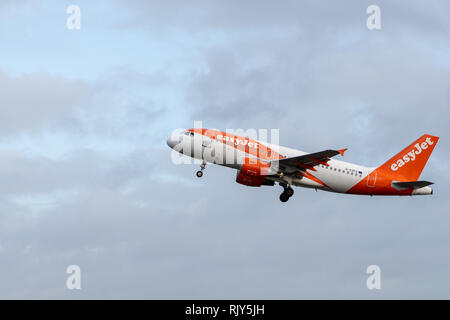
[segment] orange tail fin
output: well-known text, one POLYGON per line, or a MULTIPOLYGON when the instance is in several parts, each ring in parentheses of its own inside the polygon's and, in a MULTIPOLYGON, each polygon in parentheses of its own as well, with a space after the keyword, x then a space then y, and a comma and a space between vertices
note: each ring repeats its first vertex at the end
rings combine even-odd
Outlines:
POLYGON ((438 137, 425 134, 386 162, 379 168, 389 172, 389 175, 393 177, 393 180, 406 181, 416 181, 419 177, 440 137, 438 137))

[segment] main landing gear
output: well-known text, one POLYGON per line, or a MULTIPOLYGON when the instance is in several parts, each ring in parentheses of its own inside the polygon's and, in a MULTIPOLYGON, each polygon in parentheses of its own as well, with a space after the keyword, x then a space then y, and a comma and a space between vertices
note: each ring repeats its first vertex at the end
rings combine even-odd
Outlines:
POLYGON ((206 162, 204 160, 200 166, 201 169, 200 170, 196 172, 196 176, 199 178, 201 178, 203 175, 203 170, 204 170, 206 166, 206 162))
POLYGON ((282 202, 286 202, 290 199, 289 198, 293 196, 294 192, 294 191, 291 186, 287 185, 281 185, 284 189, 283 193, 281 193, 280 197, 280 201, 282 202))

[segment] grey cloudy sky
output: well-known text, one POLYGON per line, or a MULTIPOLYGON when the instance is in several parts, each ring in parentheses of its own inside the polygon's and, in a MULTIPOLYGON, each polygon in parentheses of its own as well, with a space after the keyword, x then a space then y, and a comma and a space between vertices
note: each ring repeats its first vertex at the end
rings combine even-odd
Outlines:
POLYGON ((376 1, 381 9, 382 30, 372 31, 366 28, 366 9, 373 1, 105 1, 0 1, 0 269, 0 298, 130 298, 149 299, 244 298, 266 299, 331 298, 450 298, 449 166, 450 38, 449 2, 443 1, 376 1), (196 165, 173 165, 165 140, 175 128, 192 127, 194 120, 202 120, 205 127, 280 129, 280 144, 312 152, 328 148, 349 148, 343 160, 377 167, 425 132, 441 138, 421 178, 436 182, 433 196, 394 198, 348 196, 297 188, 294 198, 283 205, 278 199, 281 187, 250 188, 236 184, 234 170, 209 165, 202 180, 195 178, 196 165), (82 291, 66 290, 66 267, 73 264, 82 267, 82 291), (382 271, 382 290, 372 292, 366 288, 366 268, 375 263, 382 271), (66 8, 72 3, 81 7, 81 30, 66 29, 66 8))

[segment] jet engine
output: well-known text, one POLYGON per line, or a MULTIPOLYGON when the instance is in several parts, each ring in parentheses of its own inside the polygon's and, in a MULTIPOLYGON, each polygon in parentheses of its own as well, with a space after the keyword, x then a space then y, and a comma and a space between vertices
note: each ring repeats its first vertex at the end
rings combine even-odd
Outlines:
POLYGON ((266 179, 268 173, 270 168, 270 163, 261 162, 255 159, 250 159, 246 158, 243 163, 240 170, 237 174, 236 182, 248 186, 259 187, 262 185, 274 185, 274 182, 266 179))

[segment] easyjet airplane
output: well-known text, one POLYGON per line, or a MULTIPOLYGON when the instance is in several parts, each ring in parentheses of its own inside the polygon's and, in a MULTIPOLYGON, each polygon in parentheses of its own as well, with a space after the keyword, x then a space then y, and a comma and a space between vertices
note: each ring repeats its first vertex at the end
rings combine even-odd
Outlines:
POLYGON ((335 150, 328 150, 312 153, 306 153, 302 151, 275 145, 216 130, 204 129, 189 129, 170 137, 167 142, 170 147, 183 154, 201 160, 201 169, 196 173, 198 177, 202 177, 206 163, 218 164, 237 169, 237 175, 236 182, 248 186, 257 187, 264 186, 272 186, 277 182, 284 190, 279 197, 282 202, 286 202, 295 193, 291 186, 305 187, 340 193, 367 195, 396 195, 400 196, 413 195, 430 195, 434 192, 429 186, 432 182, 425 181, 417 181, 440 137, 425 134, 379 167, 367 167, 337 160, 331 158, 337 155, 343 156, 347 149, 335 150))

